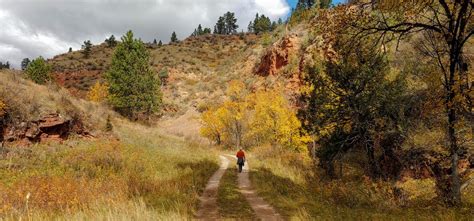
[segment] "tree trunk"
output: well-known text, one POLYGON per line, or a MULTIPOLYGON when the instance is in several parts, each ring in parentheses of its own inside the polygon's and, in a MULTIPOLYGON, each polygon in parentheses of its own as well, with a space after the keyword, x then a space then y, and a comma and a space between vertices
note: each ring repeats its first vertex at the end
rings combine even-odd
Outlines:
POLYGON ((461 202, 460 184, 460 180, 458 172, 458 165, 459 157, 458 152, 459 148, 457 143, 456 130, 455 128, 457 119, 456 113, 455 88, 455 81, 456 67, 459 62, 459 57, 460 53, 456 49, 455 45, 451 48, 449 75, 446 84, 447 93, 446 102, 446 108, 448 120, 448 135, 449 149, 451 156, 451 192, 449 202, 453 205, 459 205, 461 202))

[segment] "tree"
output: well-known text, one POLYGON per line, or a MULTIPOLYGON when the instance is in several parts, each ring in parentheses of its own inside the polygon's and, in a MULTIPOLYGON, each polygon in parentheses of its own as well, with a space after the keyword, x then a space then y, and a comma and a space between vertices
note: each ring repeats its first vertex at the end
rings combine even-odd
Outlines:
MULTIPOLYGON (((460 180, 458 169, 459 154, 460 148, 458 141, 456 125, 459 119, 459 110, 462 102, 472 100, 470 96, 463 92, 469 84, 466 80, 466 72, 463 67, 467 66, 464 60, 464 51, 467 43, 474 34, 474 21, 471 16, 474 9, 474 3, 470 0, 446 1, 448 0, 416 1, 408 2, 400 0, 396 1, 380 0, 382 1, 373 1, 373 9, 368 9, 362 2, 361 7, 365 12, 364 16, 368 16, 367 23, 363 25, 356 25, 360 30, 358 37, 362 37, 368 34, 379 34, 381 39, 391 39, 396 38, 401 39, 413 33, 423 33, 429 37, 425 40, 432 43, 430 49, 432 56, 439 66, 440 76, 443 80, 444 94, 443 98, 445 105, 447 124, 447 137, 451 161, 450 191, 448 201, 452 206, 461 204, 460 180)), ((470 112, 472 115, 472 107, 470 112)))
POLYGON ((294 110, 290 106, 288 102, 278 90, 270 90, 268 91, 260 90, 251 95, 249 101, 251 101, 250 106, 254 113, 251 119, 248 136, 253 140, 257 140, 261 143, 269 143, 274 147, 278 145, 285 148, 303 152, 306 150, 306 144, 311 140, 302 129, 302 124, 298 119, 294 110))
POLYGON ((10 69, 10 65, 8 61, 6 63, 0 62, 0 69, 10 69))
POLYGON ((173 32, 171 36, 171 43, 175 43, 179 41, 178 40, 177 36, 175 32, 173 32))
POLYGON ((214 27, 214 34, 219 34, 228 35, 237 33, 237 30, 239 26, 237 24, 237 19, 235 18, 235 14, 231 12, 227 12, 222 16, 220 16, 215 26, 214 27))
POLYGON ((223 16, 220 16, 214 28, 214 34, 227 34, 226 30, 226 26, 225 19, 223 16))
POLYGON ((224 34, 234 34, 236 33, 239 26, 237 24, 237 19, 235 18, 235 14, 231 12, 228 12, 224 15, 225 19, 225 27, 226 33, 224 34))
POLYGON ((163 44, 161 40, 160 40, 158 44, 158 46, 162 46, 163 44))
POLYGON ((211 32, 212 32, 210 28, 204 28, 203 33, 204 34, 211 34, 211 32))
POLYGON ((31 62, 29 58, 24 58, 21 63, 21 68, 24 72, 26 70, 30 62, 31 62))
POLYGON ((157 45, 157 40, 155 38, 153 41, 154 46, 155 45, 157 45))
POLYGON ((203 35, 203 30, 201 24, 199 24, 197 30, 197 35, 203 35))
POLYGON ((90 89, 87 94, 87 97, 89 101, 97 102, 98 103, 103 102, 107 99, 108 95, 108 87, 107 83, 102 83, 99 81, 97 81, 90 89))
POLYGON ((68 51, 68 53, 71 53, 73 51, 71 46, 68 51))
POLYGON ((92 44, 90 40, 86 40, 88 41, 84 41, 84 45, 82 45, 83 52, 82 52, 85 58, 89 58, 91 52, 92 44))
POLYGON ((282 25, 283 24, 283 20, 280 18, 279 18, 277 23, 279 24, 277 25, 282 25))
POLYGON ((160 81, 153 72, 149 64, 150 57, 143 42, 138 39, 134 39, 132 31, 128 31, 121 39, 121 41, 116 48, 112 59, 112 63, 110 69, 106 74, 106 78, 109 85, 109 101, 116 111, 131 119, 137 120, 141 116, 149 116, 158 111, 161 102, 160 81))
POLYGON ((253 22, 251 21, 248 28, 249 32, 252 32, 256 34, 260 34, 264 32, 268 32, 273 30, 276 28, 276 24, 274 21, 273 24, 268 16, 267 18, 264 14, 260 15, 257 13, 253 22))
MULTIPOLYGON (((386 80, 390 70, 385 56, 372 48, 372 41, 360 42, 356 45, 346 45, 347 39, 339 39, 339 43, 334 46, 341 59, 326 61, 324 67, 310 67, 306 80, 312 89, 303 99, 306 104, 304 110, 300 114, 303 122, 307 122, 306 129, 312 133, 321 146, 316 154, 320 160, 320 165, 330 177, 334 177, 334 161, 341 158, 350 149, 358 148, 366 152, 370 175, 373 178, 379 178, 384 175, 375 156, 376 143, 386 134, 398 131, 397 119, 401 119, 401 106, 398 102, 402 100, 404 88, 403 75, 392 81, 386 80)), ((391 145, 382 147, 387 157, 391 157, 391 145)))
POLYGON ((211 29, 209 28, 205 28, 203 29, 200 23, 198 26, 191 35, 192 36, 198 36, 202 35, 209 34, 211 33, 211 29))
POLYGON ((116 40, 114 35, 111 35, 110 37, 105 40, 105 43, 106 41, 108 47, 111 48, 115 47, 117 44, 116 40))
POLYGON ((33 81, 38 84, 44 84, 51 79, 50 74, 51 68, 41 56, 31 61, 31 62, 27 67, 26 71, 26 76, 33 81))

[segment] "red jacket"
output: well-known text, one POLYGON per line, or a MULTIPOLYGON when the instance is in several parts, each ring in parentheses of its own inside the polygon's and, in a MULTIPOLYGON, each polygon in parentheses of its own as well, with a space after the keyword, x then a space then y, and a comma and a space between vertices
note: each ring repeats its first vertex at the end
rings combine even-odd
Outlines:
POLYGON ((236 155, 237 158, 245 158, 245 154, 243 150, 239 150, 236 155))

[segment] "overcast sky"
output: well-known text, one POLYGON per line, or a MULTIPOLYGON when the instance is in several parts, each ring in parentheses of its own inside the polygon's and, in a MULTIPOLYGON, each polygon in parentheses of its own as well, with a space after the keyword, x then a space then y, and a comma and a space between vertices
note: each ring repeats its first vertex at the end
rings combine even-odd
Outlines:
POLYGON ((168 43, 172 31, 176 31, 180 39, 187 37, 200 23, 205 27, 213 27, 218 17, 228 11, 235 12, 238 19, 239 29, 246 29, 249 22, 257 12, 262 13, 275 20, 281 17, 286 17, 291 10, 286 0, 0 0, 0 61, 9 61, 16 69, 24 57, 33 58, 40 56, 50 58, 55 55, 67 52, 69 46, 78 51, 84 40, 91 40, 94 45, 103 42, 105 38, 113 34, 118 38, 128 30, 134 30, 135 36, 149 42, 155 39, 168 43))

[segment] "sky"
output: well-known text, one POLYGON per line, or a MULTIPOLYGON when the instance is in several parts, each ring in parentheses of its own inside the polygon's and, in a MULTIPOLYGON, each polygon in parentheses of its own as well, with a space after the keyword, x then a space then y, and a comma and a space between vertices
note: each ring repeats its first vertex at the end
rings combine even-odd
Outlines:
POLYGON ((27 57, 31 59, 41 56, 48 58, 67 52, 70 47, 78 51, 85 40, 91 40, 93 44, 99 44, 112 34, 118 38, 131 29, 136 36, 146 42, 150 42, 154 39, 161 40, 166 44, 169 40, 172 32, 176 31, 178 38, 183 39, 190 35, 199 24, 212 28, 219 17, 228 11, 235 12, 238 19, 239 30, 246 29, 249 22, 258 13, 267 15, 273 20, 286 17, 290 12, 292 7, 296 4, 296 0, 66 0, 0 0, 0 19, 1 23, 0 34, 0 61, 4 62, 9 61, 13 67, 18 69, 22 59, 27 57))

